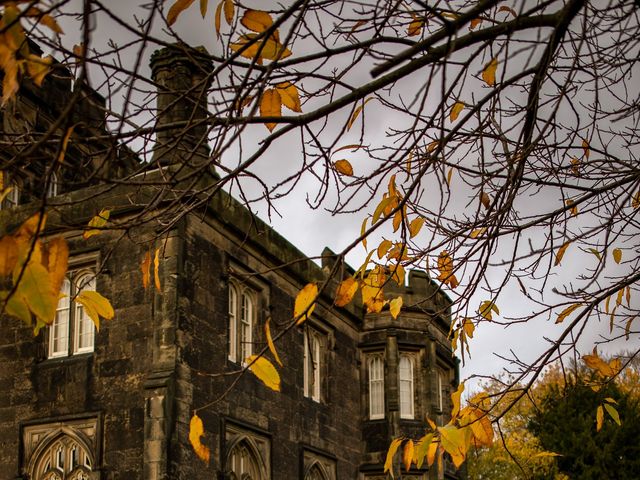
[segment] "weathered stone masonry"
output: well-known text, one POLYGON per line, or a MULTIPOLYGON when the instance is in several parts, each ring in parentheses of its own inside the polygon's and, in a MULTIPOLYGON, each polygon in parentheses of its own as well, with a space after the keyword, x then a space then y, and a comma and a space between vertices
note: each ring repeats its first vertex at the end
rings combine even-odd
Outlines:
MULTIPOLYGON (((285 335, 277 345, 284 365, 281 369, 282 392, 273 392, 247 372, 226 395, 222 395, 237 377, 215 375, 242 368, 233 357, 232 346, 247 348, 238 338, 250 338, 255 353, 265 346, 264 325, 268 317, 275 329, 291 320, 295 295, 306 282, 325 280, 325 272, 337 259, 329 249, 324 250, 322 267, 304 259, 304 255, 230 196, 219 191, 203 211, 191 212, 160 237, 150 223, 125 235, 113 230, 83 241, 80 228, 103 207, 108 206, 115 220, 134 215, 158 193, 155 186, 108 187, 92 182, 92 169, 114 164, 108 175, 118 178, 141 167, 137 160, 116 142, 69 148, 67 163, 57 171, 62 189, 49 201, 53 205, 48 222, 49 233, 64 232, 71 250, 71 271, 95 271, 96 289, 111 300, 117 315, 96 333, 92 352, 50 357, 50 330, 36 336, 12 317, 0 319, 0 479, 87 478, 105 480, 128 479, 217 479, 248 478, 265 480, 310 479, 381 479, 385 452, 393 436, 422 434, 426 416, 443 422, 450 392, 457 384, 457 365, 446 338, 450 323, 449 300, 423 271, 410 272, 407 286, 391 289, 390 294, 403 295, 405 308, 395 321, 387 310, 377 315, 366 314, 358 302, 345 308, 332 308, 336 280, 319 302, 312 319, 285 335), (203 441, 212 449, 209 465, 197 459, 188 441, 188 426, 193 410, 211 402, 211 406, 199 412, 207 431, 203 441), (161 248, 161 292, 142 288, 139 266, 145 252, 161 248), (379 418, 370 419, 370 359, 382 357, 384 394, 379 418), (319 399, 305 393, 304 382, 313 382, 319 379, 319 399), (244 310, 250 303, 251 331, 243 331, 244 310), (229 285, 236 285, 242 298, 235 301, 229 285), (305 330, 318 343, 304 345, 305 330)), ((159 91, 159 127, 206 117, 204 97, 210 63, 202 49, 185 58, 182 47, 157 52, 152 64, 159 91)), ((59 73, 39 89, 25 84, 14 107, 3 112, 3 135, 27 139, 44 132, 72 95, 70 79, 59 73)), ((207 160, 208 150, 201 144, 207 129, 162 130, 154 156, 155 162, 141 178, 152 179, 162 167, 168 174, 186 175, 207 160)), ((2 234, 11 231, 34 211, 43 190, 37 186, 50 167, 52 153, 42 150, 37 159, 12 172, 21 187, 20 206, 0 211, 2 234)), ((78 137, 104 131, 103 99, 85 88, 70 120, 80 123, 78 137)), ((446 472, 418 470, 403 478, 416 479, 457 478, 447 464, 446 472)), ((198 182, 216 182, 216 174, 212 171, 198 182)), ((0 152, 5 161, 16 157, 16 151, 0 152)), ((352 273, 348 266, 341 265, 344 276, 352 273)))

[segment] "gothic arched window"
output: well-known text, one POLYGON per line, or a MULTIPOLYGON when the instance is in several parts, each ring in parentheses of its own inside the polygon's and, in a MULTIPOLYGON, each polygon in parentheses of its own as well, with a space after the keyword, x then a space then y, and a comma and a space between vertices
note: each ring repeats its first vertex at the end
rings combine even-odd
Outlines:
POLYGON ((245 439, 237 443, 231 450, 228 456, 227 463, 227 469, 230 473, 230 478, 234 480, 265 480, 262 474, 261 463, 258 454, 249 442, 245 439))
POLYGON ((303 480, 328 480, 328 476, 325 473, 321 466, 316 462, 307 472, 303 480))
POLYGON ((89 480, 92 469, 92 460, 89 452, 80 439, 77 439, 65 434, 60 434, 45 444, 40 451, 35 453, 36 457, 33 462, 29 478, 33 480, 89 480))

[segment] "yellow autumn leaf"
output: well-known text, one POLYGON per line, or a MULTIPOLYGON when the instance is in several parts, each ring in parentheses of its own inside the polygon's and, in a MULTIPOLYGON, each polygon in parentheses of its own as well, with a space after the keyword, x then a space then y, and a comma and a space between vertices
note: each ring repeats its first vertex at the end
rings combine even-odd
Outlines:
MULTIPOLYGON (((275 89, 269 89, 264 91, 260 103, 260 115, 264 117, 281 117, 281 98, 279 92, 275 89)), ((277 124, 274 122, 269 122, 264 125, 272 132, 277 124)))
POLYGON ((470 238, 474 239, 483 235, 487 230, 486 226, 481 228, 475 229, 470 233, 470 238))
POLYGON ((631 200, 631 205, 633 209, 638 209, 636 208, 640 207, 640 190, 634 194, 631 200))
POLYGON ((429 433, 420 438, 417 443, 414 449, 414 463, 416 463, 417 468, 421 469, 427 454, 428 449, 431 444, 433 438, 433 434, 429 433))
POLYGON ((428 447, 427 452, 427 463, 430 468, 434 463, 440 446, 440 443, 432 440, 428 447))
POLYGON ((0 276, 6 276, 11 273, 16 265, 18 258, 18 245, 12 236, 7 235, 0 239, 0 276))
POLYGON ((369 272, 369 273, 362 283, 361 288, 362 299, 367 308, 367 313, 379 313, 385 304, 383 289, 383 287, 387 280, 386 275, 382 268, 378 266, 369 272))
POLYGON ((393 318, 396 320, 401 310, 403 303, 403 298, 402 296, 398 296, 390 301, 390 312, 393 318))
POLYGON ((582 306, 582 303, 575 303, 564 309, 558 316, 556 320, 555 324, 561 323, 574 311, 581 306, 582 306))
POLYGON ((155 249, 154 262, 154 282, 156 290, 159 292, 161 291, 161 286, 159 274, 159 249, 155 249))
POLYGON ((20 268, 14 269, 14 285, 17 283, 14 294, 19 302, 20 300, 27 305, 30 311, 45 324, 50 325, 54 320, 58 302, 58 292, 55 292, 51 284, 49 272, 42 264, 32 258, 27 264, 20 268))
POLYGON ((149 252, 147 251, 144 256, 142 261, 140 267, 142 274, 142 280, 143 288, 146 289, 148 288, 150 281, 150 273, 151 257, 149 252))
POLYGON ((449 168, 448 172, 447 173, 447 185, 450 186, 451 186, 452 177, 453 173, 453 168, 449 168))
POLYGON ((499 315, 499 307, 493 302, 488 300, 481 303, 478 311, 480 315, 487 320, 492 321, 492 311, 499 315))
POLYGON ((83 290, 76 296, 75 301, 83 306, 87 314, 92 320, 99 331, 100 324, 100 316, 107 320, 110 320, 114 317, 115 313, 113 308, 109 301, 99 293, 95 291, 83 290))
POLYGON ((204 428, 202 420, 195 413, 190 421, 189 428, 189 440, 197 456, 206 463, 209 463, 210 459, 210 450, 208 447, 201 443, 201 438, 204 434, 204 428))
POLYGON ((110 210, 105 208, 101 210, 99 214, 93 217, 88 223, 89 229, 83 233, 83 239, 86 240, 91 237, 99 234, 103 232, 103 228, 106 224, 109 218, 110 214, 110 210))
POLYGON ((465 104, 461 102, 456 102, 453 106, 450 113, 449 118, 451 122, 454 122, 458 117, 465 107, 465 104))
POLYGON ((464 381, 459 384, 459 386, 455 392, 451 393, 452 407, 451 417, 453 421, 453 419, 457 418, 459 411, 460 413, 460 408, 461 396, 464 391, 465 385, 464 381))
POLYGON ((457 469, 464 462, 467 451, 470 445, 471 436, 466 434, 466 432, 471 430, 465 429, 460 429, 453 425, 448 425, 443 427, 439 427, 438 431, 440 434, 441 444, 445 451, 450 455, 453 462, 457 469))
POLYGON ((413 238, 418 235, 418 234, 423 226, 425 221, 423 217, 418 217, 411 221, 409 227, 410 238, 413 238))
POLYGON ((612 253, 613 255, 614 261, 619 265, 622 259, 622 252, 620 248, 615 248, 612 253))
POLYGON ((259 357, 256 355, 252 355, 244 360, 249 366, 249 370, 269 388, 275 391, 280 391, 280 384, 281 382, 280 377, 276 369, 270 361, 263 357, 259 357))
POLYGON ((398 449, 402 442, 402 438, 396 438, 392 440, 392 441, 387 452, 384 467, 383 473, 389 472, 392 478, 394 478, 393 467, 393 459, 398 449))
POLYGON ((413 440, 409 439, 405 443, 403 450, 403 462, 405 469, 407 472, 410 470, 414 455, 414 444, 413 440))
POLYGON ((404 216, 404 214, 402 210, 398 210, 394 215, 394 217, 392 221, 393 230, 394 234, 399 228, 402 223, 404 216))
POLYGON ((475 326, 473 322, 470 318, 465 318, 462 326, 466 336, 470 338, 473 338, 474 333, 475 329, 475 326))
POLYGON ((224 13, 225 19, 228 25, 231 25, 235 12, 235 5, 233 0, 224 0, 224 13))
POLYGON ((616 364, 607 363, 599 357, 599 356, 595 347, 593 353, 590 355, 583 355, 582 359, 589 368, 595 370, 603 376, 608 377, 614 376, 618 373, 618 369, 616 364))
POLYGON ((194 0, 177 0, 170 8, 167 17, 167 23, 170 27, 174 24, 180 14, 185 10, 192 4, 194 0))
POLYGON ((379 259, 382 259, 387 253, 393 244, 393 242, 392 241, 387 239, 383 239, 380 243, 377 248, 377 255, 379 259))
POLYGON ((241 24, 246 27, 246 28, 255 32, 260 33, 266 30, 273 25, 273 21, 271 15, 266 12, 257 10, 247 9, 244 14, 241 20, 241 24))
POLYGON ((598 433, 601 429, 603 424, 604 416, 604 412, 603 407, 604 406, 600 405, 597 407, 596 424, 596 429, 598 433))
POLYGON ((358 282, 352 277, 348 277, 341 282, 337 290, 335 302, 336 306, 342 307, 350 303, 358 289, 358 282))
POLYGON ((604 403, 604 407, 607 412, 615 422, 618 426, 621 426, 621 421, 617 409, 612 405, 608 403, 604 403))
POLYGON ((350 176, 354 175, 353 174, 353 170, 352 166, 349 161, 345 160, 346 159, 342 159, 334 162, 334 167, 337 172, 343 175, 350 176))
POLYGON ((281 361, 274 344, 271 333, 270 326, 270 318, 268 318, 265 324, 265 334, 267 341, 268 347, 277 363, 282 367, 283 365, 282 361, 281 361))
POLYGON ((309 318, 315 307, 315 301, 318 294, 318 286, 314 283, 309 283, 302 288, 296 297, 294 305, 294 318, 297 319, 296 324, 299 325, 309 318))
POLYGON ((487 64, 486 64, 482 72, 482 79, 490 86, 494 86, 496 82, 496 73, 498 62, 496 58, 494 58, 487 64))
POLYGON ((391 279, 395 281, 399 286, 404 286, 405 276, 405 270, 402 264, 399 263, 392 267, 391 268, 391 279))
POLYGON ((555 263, 554 261, 554 266, 556 266, 560 264, 565 253, 567 249, 571 242, 565 242, 559 249, 556 254, 555 263))
POLYGON ((362 243, 365 249, 367 249, 367 240, 365 236, 365 234, 367 227, 368 217, 365 217, 361 225, 360 235, 362 238, 362 243))
POLYGON ((242 49, 244 49, 240 55, 246 58, 251 59, 256 58, 256 63, 261 64, 263 59, 265 59, 273 61, 286 58, 293 53, 278 41, 274 34, 266 39, 256 40, 259 34, 253 33, 241 35, 238 42, 233 43, 229 46, 233 52, 237 52, 242 49))
POLYGON ((289 82, 284 82, 276 85, 281 97, 282 104, 289 109, 295 112, 302 112, 301 108, 301 104, 298 90, 296 86, 289 82))
POLYGON ((25 302, 24 298, 19 296, 15 292, 7 299, 10 292, 8 291, 0 291, 0 301, 6 302, 5 309, 5 313, 21 320, 28 326, 32 326, 32 316, 28 306, 25 302))

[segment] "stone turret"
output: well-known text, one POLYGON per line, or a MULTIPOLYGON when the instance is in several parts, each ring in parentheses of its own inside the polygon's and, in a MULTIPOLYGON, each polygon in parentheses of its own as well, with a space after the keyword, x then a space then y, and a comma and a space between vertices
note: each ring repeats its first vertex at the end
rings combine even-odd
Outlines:
POLYGON ((207 161, 210 149, 207 143, 208 124, 207 96, 211 81, 212 63, 204 47, 191 48, 181 43, 154 52, 151 59, 152 78, 158 87, 156 129, 156 142, 152 161, 163 166, 178 164, 196 168, 207 161))

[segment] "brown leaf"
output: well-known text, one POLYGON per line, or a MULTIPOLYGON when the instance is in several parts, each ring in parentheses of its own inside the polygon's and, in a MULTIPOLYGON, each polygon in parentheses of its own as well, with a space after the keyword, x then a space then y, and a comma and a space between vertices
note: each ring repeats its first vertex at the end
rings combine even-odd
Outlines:
POLYGON ((622 259, 622 252, 620 248, 615 248, 612 253, 613 255, 614 261, 619 265, 622 259))
POLYGON ((13 270, 16 265, 18 258, 18 247, 16 242, 13 237, 8 235, 0 238, 0 276, 8 276, 13 270))
POLYGON ((481 202, 485 209, 489 210, 491 204, 491 200, 489 195, 485 192, 481 192, 480 199, 481 202))
POLYGON ((214 19, 215 25, 216 33, 219 39, 220 38, 221 24, 222 10, 224 2, 224 0, 217 5, 215 15, 215 21, 214 19))
POLYGON ((585 139, 583 139, 582 142, 582 146, 584 153, 585 158, 588 160, 590 155, 590 149, 589 142, 585 139))
POLYGON ((512 17, 517 17, 517 13, 510 7, 502 5, 498 10, 498 12, 506 11, 507 12, 514 16, 512 17))
POLYGON ((202 17, 205 18, 208 8, 208 0, 200 0, 200 12, 202 17))
MULTIPOLYGON (((264 117, 281 117, 281 98, 279 92, 275 89, 269 89, 264 91, 260 103, 260 115, 264 117)), ((271 132, 278 125, 274 122, 268 122, 264 124, 271 132)))
POLYGON ((30 7, 24 14, 25 16, 35 18, 37 22, 47 27, 57 34, 63 34, 64 32, 58 24, 56 20, 50 14, 46 13, 39 9, 35 7, 30 7))
POLYGON ((409 25, 407 31, 408 36, 415 36, 420 34, 421 33, 424 26, 424 20, 420 18, 414 18, 410 24, 409 25))
POLYGON ((494 58, 487 64, 486 64, 482 72, 482 79, 490 86, 494 86, 496 82, 496 73, 498 62, 496 58, 494 58))

